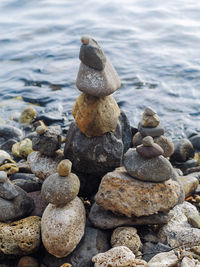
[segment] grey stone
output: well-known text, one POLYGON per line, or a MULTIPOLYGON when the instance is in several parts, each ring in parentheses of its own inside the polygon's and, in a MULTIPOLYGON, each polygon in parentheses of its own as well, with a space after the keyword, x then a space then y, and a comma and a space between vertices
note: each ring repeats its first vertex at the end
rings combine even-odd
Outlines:
POLYGON ((18 142, 14 139, 10 139, 6 141, 2 144, 1 143, 0 149, 3 150, 10 152, 12 148, 12 146, 16 143, 18 142))
POLYGON ((119 166, 120 166, 123 154, 128 147, 131 143, 132 135, 131 130, 126 117, 124 113, 121 112, 117 126, 117 127, 114 133, 110 132, 105 134, 102 136, 89 138, 82 134, 74 121, 71 125, 66 137, 66 142, 64 152, 66 158, 72 162, 73 169, 80 172, 85 173, 93 174, 98 176, 103 175, 119 166))
POLYGON ((110 247, 108 240, 108 237, 106 233, 98 229, 91 227, 86 227, 84 236, 76 248, 69 256, 62 258, 57 258, 50 254, 46 252, 45 253, 43 261, 48 267, 59 267, 66 262, 71 264, 72 266, 81 267, 85 266, 86 267, 92 267, 93 265, 92 260, 91 262, 92 257, 99 253, 101 253, 107 251, 110 247))
POLYGON ((147 225, 157 224, 159 225, 166 224, 170 219, 168 213, 165 213, 159 212, 156 214, 148 216, 137 217, 133 217, 129 218, 125 216, 120 216, 113 213, 104 209, 95 202, 92 206, 92 207, 89 214, 89 219, 94 226, 94 227, 99 228, 104 230, 109 229, 113 229, 120 226, 130 225, 128 226, 147 225))
POLYGON ((176 162, 184 162, 188 160, 189 159, 194 157, 194 149, 192 143, 187 139, 182 139, 178 140, 174 140, 175 151, 174 152, 170 158, 171 161, 176 162))
POLYGON ((165 130, 164 129, 161 125, 159 125, 153 128, 147 127, 142 127, 140 123, 139 123, 138 127, 138 131, 140 132, 142 136, 147 136, 158 137, 162 135, 163 135, 165 130))
POLYGON ((79 59, 86 65, 92 68, 96 69, 100 71, 104 69, 105 67, 106 61, 106 57, 103 51, 97 41, 92 38, 93 37, 88 36, 86 37, 82 37, 82 40, 87 38, 87 43, 84 42, 81 46, 79 55, 79 59))
POLYGON ((167 245, 160 243, 155 244, 150 242, 146 242, 143 246, 143 250, 142 251, 143 255, 142 259, 148 262, 149 260, 159 253, 163 252, 167 252, 171 250, 171 247, 167 246, 167 245))
POLYGON ((79 90, 87 94, 97 97, 102 97, 107 96, 113 93, 118 89, 120 88, 121 84, 121 82, 117 73, 112 65, 108 59, 106 62, 105 68, 101 71, 96 70, 82 63, 80 65, 79 70, 76 81, 76 85, 79 90))
POLYGON ((63 177, 64 176, 60 176, 56 173, 51 175, 44 181, 44 182, 42 186, 41 192, 44 200, 48 203, 50 203, 56 205, 64 205, 68 203, 74 199, 78 194, 80 186, 80 182, 78 178, 75 174, 71 173, 67 176, 63 177))
POLYGON ((14 185, 10 182, 8 178, 2 183, 0 183, 0 197, 7 200, 11 200, 18 196, 19 194, 17 190, 16 190, 14 185))
POLYGON ((9 125, 0 124, 0 137, 4 138, 5 140, 6 141, 13 138, 14 139, 17 141, 18 141, 22 140, 23 136, 24 136, 22 131, 19 129, 13 126, 9 125))
POLYGON ((200 134, 199 134, 189 137, 189 139, 192 144, 194 148, 194 149, 199 150, 200 150, 200 134))
POLYGON ((12 180, 13 184, 18 186, 23 189, 23 190, 27 192, 31 192, 35 191, 40 190, 43 182, 44 181, 40 179, 33 174, 27 173, 17 173, 13 175, 12 175, 10 179, 12 180))
POLYGON ((38 135, 32 139, 32 146, 33 150, 40 151, 43 155, 50 156, 54 156, 55 152, 55 151, 59 149, 61 145, 61 138, 60 133, 56 128, 52 126, 53 127, 49 127, 43 135, 38 135))
POLYGON ((26 192, 22 189, 16 186, 15 187, 16 191, 18 192, 18 196, 17 196, 12 200, 6 200, 2 198, 0 198, 0 221, 2 222, 13 221, 19 218, 28 216, 32 211, 34 208, 34 202, 32 198, 28 196, 26 192))
POLYGON ((165 181, 169 179, 173 179, 177 177, 177 174, 168 160, 162 156, 157 157, 155 158, 145 159, 138 154, 135 149, 130 148, 125 154, 124 156, 123 163, 127 171, 131 176, 136 178, 140 180, 147 181, 158 182, 165 181))

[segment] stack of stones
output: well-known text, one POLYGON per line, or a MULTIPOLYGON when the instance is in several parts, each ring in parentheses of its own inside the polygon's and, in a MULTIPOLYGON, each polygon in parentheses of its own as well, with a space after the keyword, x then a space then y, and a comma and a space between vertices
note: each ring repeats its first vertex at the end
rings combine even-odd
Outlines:
MULTIPOLYGON (((184 201, 184 192, 178 180, 177 173, 173 168, 169 161, 163 155, 163 149, 157 144, 155 144, 152 137, 148 136, 142 139, 142 145, 138 145, 136 149, 132 148, 129 149, 124 156, 124 167, 117 168, 115 171, 108 173, 103 177, 95 198, 97 204, 105 210, 108 210, 115 214, 119 214, 133 219, 134 223, 134 217, 152 216, 157 214, 166 213, 175 206, 175 205, 184 201)), ((92 222, 99 220, 90 215, 90 218, 92 222)))
POLYGON ((48 252, 53 255, 59 258, 65 257, 73 251, 76 247, 80 241, 84 234, 85 225, 86 217, 85 210, 84 206, 82 202, 77 196, 79 191, 80 183, 78 178, 75 174, 71 173, 71 169, 72 163, 68 160, 62 160, 58 165, 58 173, 50 175, 44 182, 42 186, 41 192, 44 199, 48 204, 43 214, 41 222, 41 228, 42 240, 45 247, 48 252))
MULTIPOLYGON (((65 147, 64 151, 65 157, 72 161, 74 170, 78 173, 79 177, 83 174, 87 174, 87 182, 90 174, 92 176, 90 184, 94 179, 95 176, 101 176, 119 166, 121 162, 124 153, 131 146, 132 138, 131 129, 125 114, 119 108, 115 100, 111 95, 121 86, 120 80, 114 68, 105 55, 98 43, 91 37, 86 36, 81 38, 82 44, 79 57, 81 61, 76 83, 77 88, 83 92, 77 99, 72 111, 75 121, 71 124, 67 134, 65 147)), ((93 188, 98 187, 93 184, 93 188)), ((86 186, 88 191, 89 187, 86 186)))
POLYGON ((138 133, 135 134, 133 138, 133 146, 135 147, 140 144, 142 143, 142 141, 143 137, 148 136, 154 137, 153 138, 155 143, 156 143, 161 146, 164 152, 163 155, 165 157, 170 157, 174 152, 174 146, 171 140, 164 136, 164 129, 160 124, 160 119, 156 112, 152 108, 148 107, 144 111, 142 119, 138 126, 138 133))

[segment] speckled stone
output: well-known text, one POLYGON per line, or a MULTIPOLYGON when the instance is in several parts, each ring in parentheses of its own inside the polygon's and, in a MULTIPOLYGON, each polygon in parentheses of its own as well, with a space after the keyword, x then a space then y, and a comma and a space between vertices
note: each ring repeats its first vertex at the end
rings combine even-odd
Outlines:
POLYGON ((163 156, 166 157, 166 158, 171 156, 174 152, 174 145, 172 141, 168 138, 165 136, 161 135, 160 137, 156 137, 154 138, 154 142, 160 146, 162 147, 160 148, 162 148, 164 152, 163 156))
POLYGON ((59 175, 62 176, 68 176, 71 172, 72 164, 70 160, 66 159, 64 160, 62 160, 58 165, 57 170, 59 175))
POLYGON ((163 150, 160 146, 154 143, 153 142, 152 146, 148 146, 140 145, 136 147, 136 150, 141 157, 149 159, 157 157, 161 155, 163 155, 164 151, 163 150))

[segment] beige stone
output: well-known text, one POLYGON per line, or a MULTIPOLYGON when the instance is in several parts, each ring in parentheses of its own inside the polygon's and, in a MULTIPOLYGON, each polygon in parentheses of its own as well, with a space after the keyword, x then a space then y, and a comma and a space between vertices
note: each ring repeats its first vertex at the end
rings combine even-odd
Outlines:
POLYGON ((112 96, 107 96, 103 98, 97 98, 83 93, 77 99, 72 112, 78 126, 82 133, 89 137, 100 136, 107 132, 114 132, 116 128, 118 122, 118 118, 120 114, 120 110, 115 100, 112 96))
POLYGON ((113 232, 111 238, 111 243, 112 247, 122 246, 126 246, 127 247, 135 254, 138 252, 141 246, 141 242, 140 238, 137 233, 137 229, 133 227, 117 227, 113 232))
POLYGON ((7 163, 1 166, 0 167, 0 171, 4 171, 9 175, 11 175, 16 173, 20 170, 19 169, 16 163, 7 163))
POLYGON ((12 147, 12 154, 15 156, 13 157, 22 158, 27 158, 28 155, 33 152, 32 145, 32 141, 29 139, 27 138, 21 141, 22 142, 15 143, 12 147))
POLYGON ((0 223, 0 252, 1 252, 7 255, 25 255, 30 254, 38 250, 38 249, 40 245, 40 217, 36 216, 31 216, 24 219, 10 223, 0 223))
POLYGON ((144 114, 143 115, 141 122, 141 126, 146 127, 155 127, 159 125, 160 121, 160 117, 156 114, 152 115, 148 115, 144 114))
POLYGON ((57 207, 53 204, 49 204, 45 210, 42 217, 41 226, 42 240, 45 247, 48 252, 58 258, 66 257, 69 254, 75 249, 84 234, 85 224, 86 219, 85 210, 84 206, 81 200, 77 197, 66 205, 61 207, 57 207))
POLYGON ((163 252, 156 255, 148 262, 148 267, 172 267, 176 266, 176 265, 179 261, 178 257, 175 254, 173 250, 168 252, 163 252))
POLYGON ((197 188, 199 184, 199 183, 198 179, 190 174, 191 175, 184 176, 180 176, 179 179, 181 183, 185 193, 185 197, 187 197, 191 195, 197 188))
POLYGON ((140 132, 137 132, 133 137, 133 147, 135 147, 142 144, 142 141, 143 137, 140 132))
POLYGON ((127 174, 127 173, 123 167, 121 167, 112 172, 106 174, 102 179, 97 193, 95 198, 98 205, 102 206, 106 210, 110 210, 115 213, 119 213, 129 217, 133 215, 138 217, 143 216, 154 214, 160 211, 165 212, 167 211, 176 205, 178 201, 180 193, 180 186, 177 182, 170 179, 164 182, 155 183, 151 182, 145 182, 135 179, 127 174))
POLYGON ((11 163, 15 163, 15 162, 7 152, 3 150, 0 150, 0 166, 4 164, 11 163))
POLYGON ((36 128, 36 132, 38 135, 42 135, 43 134, 47 131, 47 127, 45 125, 41 125, 36 128))
POLYGON ((72 163, 70 160, 66 159, 64 160, 62 160, 58 165, 57 170, 59 175, 62 176, 67 176, 71 173, 72 163))
POLYGON ((163 156, 166 157, 170 157, 174 152, 174 145, 172 141, 168 138, 166 136, 160 135, 162 136, 156 137, 154 138, 154 142, 159 145, 161 146, 164 151, 164 152, 163 156))
POLYGON ((103 253, 100 253, 93 257, 92 260, 94 263, 94 267, 138 267, 146 267, 148 266, 146 262, 142 260, 136 259, 135 256, 130 249, 124 246, 120 246, 111 249, 103 253))
POLYGON ((33 107, 29 106, 25 108, 22 113, 20 117, 19 118, 19 122, 25 124, 30 124, 31 121, 36 117, 37 113, 35 109, 33 107))

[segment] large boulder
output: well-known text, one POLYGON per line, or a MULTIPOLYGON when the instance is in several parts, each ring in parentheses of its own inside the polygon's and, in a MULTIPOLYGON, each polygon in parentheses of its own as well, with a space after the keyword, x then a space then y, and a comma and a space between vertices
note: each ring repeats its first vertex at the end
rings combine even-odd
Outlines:
POLYGON ((130 147, 132 140, 132 136, 131 129, 125 114, 121 111, 118 124, 114 133, 112 132, 106 133, 102 136, 88 138, 78 129, 77 124, 73 122, 70 126, 69 130, 66 137, 66 142, 64 152, 65 157, 71 161, 74 169, 75 170, 83 173, 87 173, 97 175, 103 175, 108 172, 111 171, 120 165, 122 160, 123 154, 130 147))
POLYGON ((154 214, 160 211, 165 212, 175 206, 179 200, 179 196, 181 193, 181 188, 179 183, 171 179, 163 182, 157 183, 149 182, 145 182, 135 179, 128 174, 123 167, 121 167, 112 172, 106 174, 102 179, 100 184, 99 189, 95 197, 96 202, 106 210, 111 210, 112 212, 122 214, 130 218, 133 215, 138 217, 143 216, 154 214))
POLYGON ((107 96, 102 98, 98 98, 82 93, 77 99, 73 108, 72 113, 75 119, 79 129, 88 137, 102 136, 104 134, 108 132, 114 132, 116 128, 118 122, 118 118, 120 114, 120 110, 115 100, 112 96, 107 96))
POLYGON ((66 205, 58 207, 50 203, 45 210, 42 217, 41 226, 42 240, 45 247, 48 252, 53 255, 59 258, 65 257, 71 253, 76 247, 80 241, 84 234, 86 216, 85 213, 85 209, 83 204, 81 200, 77 197, 66 205))

